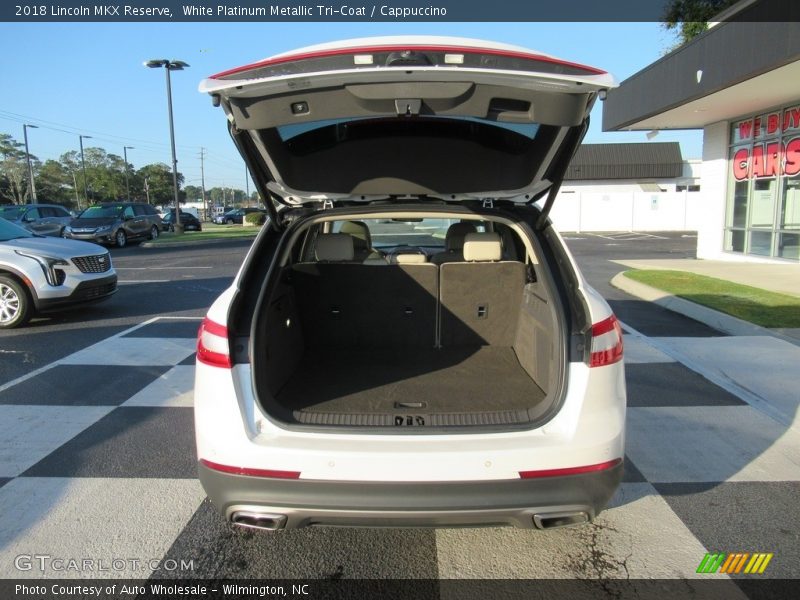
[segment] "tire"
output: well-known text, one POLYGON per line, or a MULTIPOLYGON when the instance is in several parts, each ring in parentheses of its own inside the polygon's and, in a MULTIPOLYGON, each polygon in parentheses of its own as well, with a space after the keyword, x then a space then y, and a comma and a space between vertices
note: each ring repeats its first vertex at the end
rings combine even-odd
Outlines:
POLYGON ((119 229, 115 234, 115 245, 120 248, 124 248, 127 244, 127 235, 123 229, 119 229))
POLYGON ((153 225, 151 228, 150 233, 148 237, 148 239, 153 240, 157 239, 159 236, 159 230, 157 226, 153 225))
POLYGON ((235 224, 234 223, 233 219, 230 219, 230 218, 226 220, 226 224, 229 225, 235 224))
POLYGON ((171 233, 174 233, 175 229, 174 225, 170 224, 168 227, 168 231, 171 233))
POLYGON ((21 326, 28 322, 33 313, 33 305, 28 291, 23 284, 11 277, 4 275, 0 275, 0 329, 9 329, 21 326))

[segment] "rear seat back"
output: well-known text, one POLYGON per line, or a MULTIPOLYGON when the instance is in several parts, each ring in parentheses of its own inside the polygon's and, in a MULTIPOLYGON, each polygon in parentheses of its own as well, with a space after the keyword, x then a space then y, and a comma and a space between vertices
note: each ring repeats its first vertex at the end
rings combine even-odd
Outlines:
POLYGON ((463 251, 465 262, 448 262, 440 266, 440 308, 441 344, 445 347, 457 345, 488 345, 513 346, 515 339, 525 280, 525 264, 518 261, 502 261, 502 247, 500 236, 495 233, 468 233, 466 237, 463 251))
POLYGON ((357 263, 320 263, 300 263, 293 267, 291 276, 304 333, 306 345, 314 347, 405 347, 433 347, 435 342, 437 303, 439 272, 436 266, 428 264, 400 265, 387 265, 381 268, 357 263))

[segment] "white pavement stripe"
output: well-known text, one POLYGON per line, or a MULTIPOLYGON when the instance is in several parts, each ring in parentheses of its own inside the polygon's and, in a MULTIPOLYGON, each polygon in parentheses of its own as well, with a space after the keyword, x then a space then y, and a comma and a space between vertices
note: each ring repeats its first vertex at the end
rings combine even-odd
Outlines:
POLYGON ((800 386, 794 385, 800 372, 800 346, 772 337, 761 336, 741 337, 687 338, 659 338, 660 342, 678 351, 692 361, 698 363, 754 393, 782 415, 784 423, 793 423, 797 430, 800 404, 800 386))
POLYGON ((195 351, 196 340, 189 338, 145 338, 128 337, 107 339, 69 356, 58 362, 62 364, 113 365, 144 366, 157 366, 166 365, 173 366, 182 361, 195 351))
POLYGON ((800 481, 800 433, 787 429, 749 406, 703 407, 629 407, 627 413, 626 453, 648 481, 656 483, 683 482, 766 481, 800 481))
POLYGON ((626 335, 623 337, 624 353, 624 359, 626 364, 657 363, 670 363, 675 362, 675 359, 656 349, 646 341, 636 336, 626 335))
MULTIPOLYGON (((551 530, 546 532, 506 528, 474 529, 440 529, 436 531, 439 577, 444 578, 569 578, 592 579, 663 578, 692 578, 706 550, 649 483, 623 483, 612 500, 611 507, 599 515, 591 525, 551 530)), ((737 597, 732 589, 732 597, 737 597)))
MULTIPOLYGON (((42 373, 59 364, 63 358, 30 372, 4 384, 0 385, 0 393, 17 384, 37 376, 42 373)), ((145 321, 104 339, 99 343, 104 343, 110 340, 118 338, 126 335, 156 321, 164 317, 154 317, 145 321)), ((65 357, 68 359, 75 354, 65 357)))
POLYGON ((179 365, 167 372, 123 403, 122 406, 176 407, 193 407, 194 378, 195 366, 179 365))
MULTIPOLYGON (((705 364, 701 364, 700 360, 706 362, 707 356, 693 358, 668 341, 680 338, 659 338, 646 336, 627 324, 620 321, 620 326, 632 336, 638 337, 645 341, 656 349, 669 356, 721 388, 737 397, 782 425, 800 431, 800 421, 796 420, 793 414, 790 418, 760 395, 759 391, 748 389, 735 380, 731 376, 705 364)), ((737 339, 739 344, 746 344, 750 338, 735 337, 730 339, 737 339)), ((691 338, 695 340, 710 338, 691 338)))
POLYGON ((0 406, 0 477, 15 477, 32 466, 114 409, 109 406, 88 407, 56 406, 11 406, 0 406))
POLYGON ((133 284, 148 283, 163 283, 173 281, 168 279, 142 279, 138 280, 117 280, 119 285, 133 284))
POLYGON ((205 496, 198 480, 73 478, 18 478, 0 488, 0 578, 77 578, 82 577, 125 578, 146 578, 154 572, 150 561, 160 561, 201 503, 205 496), (32 570, 20 571, 15 568, 15 556, 35 554, 51 556, 44 573, 39 569, 40 563, 34 561, 32 570), (69 559, 93 561, 94 573, 83 570, 64 570, 69 559), (62 559, 61 570, 53 559, 62 559), (106 570, 99 571, 101 561, 106 570))

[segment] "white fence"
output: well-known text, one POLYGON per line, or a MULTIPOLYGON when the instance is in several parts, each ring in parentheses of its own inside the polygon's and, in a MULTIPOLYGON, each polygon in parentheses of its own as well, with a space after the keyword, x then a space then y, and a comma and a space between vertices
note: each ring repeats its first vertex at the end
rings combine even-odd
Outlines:
POLYGON ((698 229, 703 197, 701 192, 615 192, 611 193, 595 192, 560 192, 550 215, 558 231, 693 231, 698 229))

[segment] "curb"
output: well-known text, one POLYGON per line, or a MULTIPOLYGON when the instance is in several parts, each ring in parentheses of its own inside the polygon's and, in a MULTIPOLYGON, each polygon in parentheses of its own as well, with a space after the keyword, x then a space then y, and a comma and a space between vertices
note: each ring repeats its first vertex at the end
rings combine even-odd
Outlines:
POLYGON ((158 248, 181 247, 185 247, 214 244, 230 243, 243 240, 249 240, 251 243, 256 237, 255 235, 251 237, 242 236, 242 237, 199 240, 160 243, 144 242, 139 245, 140 248, 158 248))
POLYGON ((800 341, 796 338, 768 329, 676 296, 628 278, 623 271, 612 278, 611 285, 631 295, 656 304, 668 310, 681 314, 725 333, 737 336, 771 336, 800 347, 800 341))

